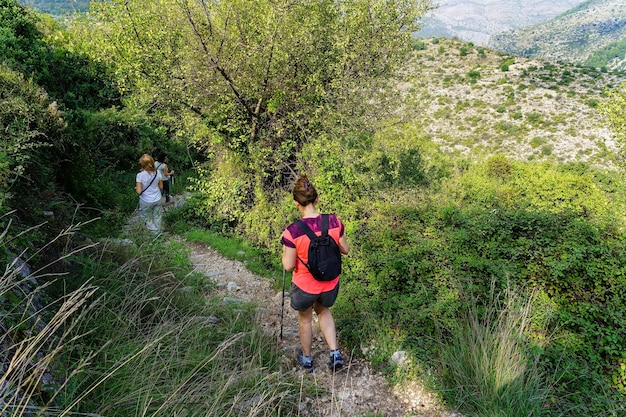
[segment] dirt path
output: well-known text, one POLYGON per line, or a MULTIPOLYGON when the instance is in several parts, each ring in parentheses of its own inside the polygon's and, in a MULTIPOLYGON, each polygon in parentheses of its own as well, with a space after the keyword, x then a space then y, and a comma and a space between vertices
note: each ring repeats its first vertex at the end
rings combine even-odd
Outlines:
POLYGON ((218 289, 224 296, 257 303, 260 307, 257 317, 265 331, 274 336, 284 353, 284 370, 299 374, 303 384, 311 384, 316 387, 314 396, 302 396, 300 410, 302 416, 354 417, 367 415, 393 417, 419 416, 424 417, 452 417, 461 415, 443 410, 435 395, 426 391, 417 382, 411 386, 395 388, 390 387, 382 376, 373 370, 365 360, 350 355, 349 351, 342 350, 346 364, 343 369, 333 374, 326 366, 328 352, 318 327, 314 325, 314 338, 313 345, 315 372, 308 374, 301 370, 294 360, 300 346, 297 327, 297 316, 290 307, 288 293, 285 298, 282 325, 283 340, 280 340, 282 292, 273 290, 269 281, 248 271, 241 262, 226 259, 213 249, 202 244, 188 243, 192 261, 196 270, 208 276, 216 282, 218 289))

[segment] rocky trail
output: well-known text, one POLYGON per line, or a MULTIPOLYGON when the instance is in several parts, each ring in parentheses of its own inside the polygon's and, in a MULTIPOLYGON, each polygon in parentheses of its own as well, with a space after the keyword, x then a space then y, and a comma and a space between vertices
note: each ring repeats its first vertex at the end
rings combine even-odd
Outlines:
POLYGON ((285 294, 282 322, 282 339, 280 339, 282 291, 275 292, 270 281, 252 273, 239 261, 226 259, 213 249, 203 244, 187 243, 195 270, 213 279, 221 295, 253 303, 259 306, 257 319, 265 331, 274 337, 284 353, 283 366, 285 371, 298 374, 304 384, 313 384, 316 389, 303 391, 316 393, 312 396, 303 393, 300 403, 300 416, 354 417, 358 416, 413 417, 459 417, 459 414, 445 410, 435 394, 427 391, 416 382, 409 386, 393 387, 363 359, 354 355, 344 349, 341 350, 347 364, 339 371, 334 373, 328 370, 327 363, 328 351, 318 326, 314 322, 314 334, 313 349, 315 369, 313 373, 306 373, 296 364, 295 357, 300 347, 297 326, 297 314, 290 308, 288 290, 285 294))

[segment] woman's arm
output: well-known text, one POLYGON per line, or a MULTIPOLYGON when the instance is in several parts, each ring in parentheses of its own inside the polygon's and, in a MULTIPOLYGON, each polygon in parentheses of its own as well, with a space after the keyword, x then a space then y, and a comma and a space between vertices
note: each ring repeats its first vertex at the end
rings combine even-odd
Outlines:
POLYGON ((286 246, 283 246, 283 250, 282 261, 283 266, 286 271, 290 271, 295 268, 296 264, 297 254, 295 248, 290 248, 286 246))
POLYGON ((350 247, 345 237, 345 235, 344 235, 340 237, 339 242, 339 248, 341 253, 345 255, 347 255, 349 252, 350 247))
POLYGON ((135 190, 137 194, 141 194, 142 190, 143 190, 143 186, 141 182, 136 182, 136 188, 135 190))
POLYGON ((164 176, 167 177, 168 177, 174 174, 174 170, 172 170, 170 171, 167 165, 164 165, 163 172, 164 176))

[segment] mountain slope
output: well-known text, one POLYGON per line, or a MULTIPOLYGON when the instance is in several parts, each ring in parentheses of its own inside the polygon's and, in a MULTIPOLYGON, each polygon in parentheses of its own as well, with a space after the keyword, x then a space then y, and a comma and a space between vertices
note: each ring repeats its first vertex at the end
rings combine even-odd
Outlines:
MULTIPOLYGON (((626 40, 626 2, 611 0, 590 0, 548 22, 503 33, 492 36, 489 42, 489 47, 498 50, 517 55, 547 60, 554 62, 559 61, 584 63, 595 54, 607 47, 618 52, 622 56, 611 56, 604 65, 612 69, 622 70, 626 68, 623 49, 614 50, 614 43, 626 40)), ((599 65, 596 59, 594 64, 599 65)))
POLYGON ((552 64, 539 60, 508 56, 463 42, 442 38, 423 40, 402 86, 414 101, 413 105, 420 113, 415 122, 438 147, 440 151, 464 156, 475 160, 499 153, 516 159, 525 160, 564 162, 586 162, 597 167, 616 168, 620 163, 616 156, 617 146, 607 122, 598 112, 597 107, 602 100, 605 91, 626 81, 626 73, 605 72, 585 67, 566 64, 552 64))

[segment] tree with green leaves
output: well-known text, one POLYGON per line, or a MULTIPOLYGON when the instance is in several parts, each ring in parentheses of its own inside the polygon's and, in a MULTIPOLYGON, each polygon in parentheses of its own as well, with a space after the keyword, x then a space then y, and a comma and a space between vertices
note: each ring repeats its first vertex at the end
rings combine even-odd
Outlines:
POLYGON ((120 79, 135 103, 153 111, 164 110, 182 120, 189 120, 190 116, 202 126, 201 144, 233 154, 256 179, 252 182, 267 191, 279 186, 296 166, 298 153, 303 144, 322 134, 336 136, 356 126, 366 130, 383 111, 385 100, 381 94, 390 85, 411 51, 411 34, 417 29, 419 20, 432 6, 432 0, 317 0, 201 1, 179 0, 115 0, 92 2, 90 17, 83 29, 89 34, 81 37, 91 54, 114 64, 120 79))

